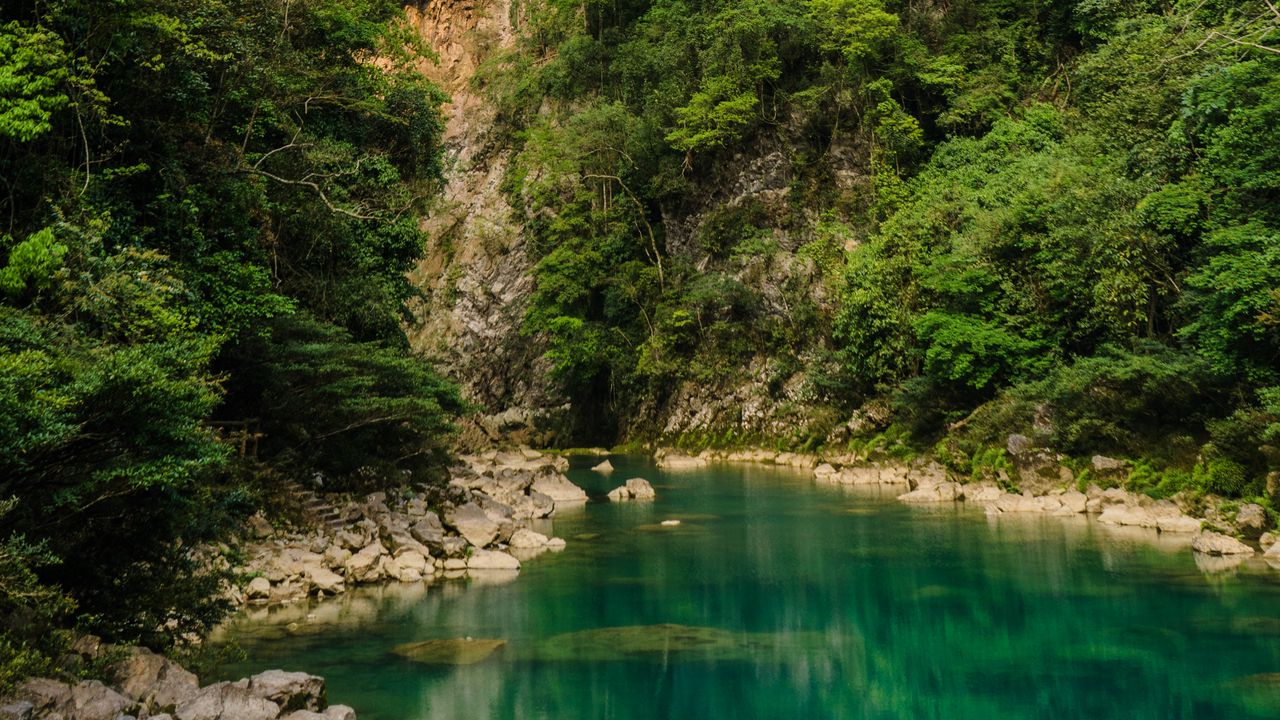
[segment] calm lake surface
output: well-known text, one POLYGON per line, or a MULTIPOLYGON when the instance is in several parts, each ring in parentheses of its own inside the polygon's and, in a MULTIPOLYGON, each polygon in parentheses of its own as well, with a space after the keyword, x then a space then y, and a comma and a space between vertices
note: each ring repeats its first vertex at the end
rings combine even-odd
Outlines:
POLYGON ((1219 573, 1197 566, 1187 542, 1158 542, 1153 531, 1122 532, 1081 518, 987 518, 973 507, 904 507, 887 492, 818 486, 809 474, 755 465, 715 465, 708 469, 664 474, 642 459, 613 457, 617 471, 608 479, 576 465, 569 476, 596 498, 628 477, 649 477, 659 493, 656 503, 595 503, 554 519, 554 534, 569 540, 568 550, 527 561, 515 583, 457 581, 356 591, 326 603, 243 615, 227 631, 247 656, 219 670, 227 679, 277 667, 324 675, 332 702, 355 706, 361 720, 756 718, 931 718, 958 720, 1005 718, 1280 718, 1280 674, 1280 642, 1280 573, 1255 562, 1219 573), (393 655, 390 648, 406 642, 462 637, 501 639, 507 644, 483 662, 462 666, 426 665, 393 655), (681 519, 677 527, 655 526, 663 519, 681 519))

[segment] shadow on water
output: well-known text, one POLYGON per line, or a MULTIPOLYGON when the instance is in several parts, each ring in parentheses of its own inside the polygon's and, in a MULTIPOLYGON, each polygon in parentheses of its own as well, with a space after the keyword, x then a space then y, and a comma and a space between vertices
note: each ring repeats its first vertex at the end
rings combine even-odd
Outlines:
POLYGON ((570 540, 567 551, 530 560, 513 584, 458 582, 363 589, 317 605, 244 612, 223 633, 246 649, 247 660, 221 669, 227 678, 273 666, 325 674, 331 699, 358 707, 362 720, 505 718, 947 718, 1259 718, 1280 716, 1280 582, 1253 563, 1219 572, 1197 566, 1183 540, 1163 540, 1150 531, 1122 533, 1079 518, 986 518, 977 510, 951 505, 923 509, 900 505, 885 490, 820 486, 801 473, 761 466, 725 465, 664 475, 645 460, 615 456, 612 476, 592 473, 588 459, 575 461, 570 475, 596 499, 629 477, 646 477, 660 489, 655 503, 594 503, 554 522, 555 534, 570 540))

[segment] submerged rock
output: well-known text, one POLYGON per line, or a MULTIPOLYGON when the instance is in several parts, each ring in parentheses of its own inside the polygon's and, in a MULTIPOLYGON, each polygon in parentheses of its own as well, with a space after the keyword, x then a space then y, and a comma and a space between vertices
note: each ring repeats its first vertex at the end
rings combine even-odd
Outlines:
POLYGON ((817 633, 751 633, 733 632, 717 628, 688 626, 675 624, 658 624, 590 629, 558 635, 539 644, 535 651, 537 659, 549 661, 602 662, 619 661, 694 662, 751 660, 786 646, 802 649, 806 647, 825 647, 826 639, 817 633))
POLYGON ((391 652, 412 661, 430 665, 471 665, 490 658, 506 645, 506 641, 501 639, 468 638, 436 639, 404 644, 393 647, 391 652))

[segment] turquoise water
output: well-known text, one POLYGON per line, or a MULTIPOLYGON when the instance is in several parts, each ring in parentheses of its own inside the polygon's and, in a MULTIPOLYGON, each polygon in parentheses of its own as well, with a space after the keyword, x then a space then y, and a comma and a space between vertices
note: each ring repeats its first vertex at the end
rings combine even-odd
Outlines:
POLYGON ((595 497, 634 475, 652 479, 660 497, 652 504, 593 504, 555 520, 555 534, 569 540, 568 550, 528 561, 516 582, 489 584, 462 581, 362 590, 319 605, 244 616, 227 632, 247 654, 244 660, 220 669, 226 678, 281 666, 325 675, 331 701, 353 705, 363 720, 746 718, 935 718, 953 720, 1005 718, 1259 718, 1280 716, 1280 674, 1280 646, 1280 572, 1251 564, 1216 574, 1198 568, 1185 542, 1159 542, 1147 531, 1124 533, 1078 518, 987 518, 974 509, 905 507, 885 493, 818 486, 808 475, 762 466, 722 465, 694 472, 663 474, 641 460, 614 457, 618 470, 608 479, 577 467, 570 476, 595 497), (507 644, 484 661, 464 666, 422 665, 389 652, 398 643, 458 637, 504 640, 507 644), (666 624, 688 626, 582 633, 598 629, 666 624), (669 517, 683 520, 674 528, 653 527, 669 517))

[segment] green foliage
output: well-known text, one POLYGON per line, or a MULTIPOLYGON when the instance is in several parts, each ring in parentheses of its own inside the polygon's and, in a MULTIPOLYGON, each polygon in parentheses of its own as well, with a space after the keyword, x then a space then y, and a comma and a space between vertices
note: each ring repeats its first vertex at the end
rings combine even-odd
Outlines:
MULTIPOLYGON (((69 635, 60 625, 75 608, 74 601, 57 589, 41 584, 35 569, 56 563, 57 559, 39 546, 33 545, 22 536, 14 535, 0 541, 0 663, 0 694, 10 692, 17 683, 26 677, 49 673, 54 667, 57 658, 69 643, 69 635)), ((0 522, 11 512, 17 503, 16 497, 0 502, 0 522)))
POLYGON ((64 85, 70 77, 69 60, 61 37, 45 28, 28 27, 14 21, 0 26, 0 135, 21 142, 30 141, 52 130, 53 113, 70 105, 71 100, 64 85))
POLYGON ((222 0, 55 0, 6 4, 0 14, 0 283, 0 499, 14 499, 0 520, 0 682, 44 669, 59 632, 74 625, 109 638, 163 647, 198 637, 225 614, 226 575, 197 551, 227 537, 261 490, 253 473, 330 473, 336 481, 427 479, 450 415, 462 409, 455 390, 409 350, 403 326, 416 291, 406 276, 424 252, 420 218, 441 177, 442 93, 417 70, 427 53, 394 0, 235 3, 222 0), (257 466, 235 458, 211 427, 219 421, 257 418, 267 433, 257 466))
MULTIPOLYGON (((63 258, 67 251, 67 246, 58 242, 50 228, 45 228, 12 245, 9 251, 7 264, 0 269, 0 290, 11 296, 20 296, 30 290, 47 289, 54 271, 59 267, 63 258)), ((9 245, 9 239, 5 238, 4 245, 9 245)))
POLYGON ((206 369, 214 344, 192 339, 113 345, 81 336, 74 328, 49 325, 26 314, 7 309, 0 311, 0 382, 0 494, 18 501, 4 520, 7 529, 46 549, 58 562, 40 571, 41 578, 71 589, 86 626, 110 636, 158 643, 204 629, 219 619, 223 603, 215 594, 220 578, 196 563, 189 553, 199 542, 212 538, 233 496, 215 492, 214 479, 226 460, 226 451, 202 425, 219 399, 206 369), (146 523, 120 521, 124 517, 147 517, 146 523), (187 605, 189 591, 201 597, 187 605))
POLYGON ((267 452, 278 457, 278 463, 303 473, 321 472, 335 479, 361 478, 365 482, 377 481, 392 486, 402 483, 406 471, 421 480, 428 480, 439 448, 430 441, 453 430, 449 420, 464 409, 455 387, 438 378, 423 359, 372 343, 354 343, 345 331, 304 316, 290 316, 274 322, 269 334, 252 337, 230 351, 246 369, 239 376, 232 394, 260 410, 267 452))

